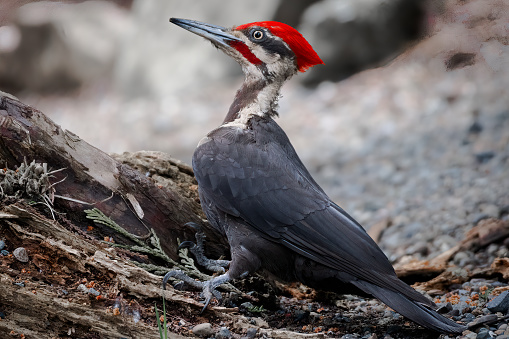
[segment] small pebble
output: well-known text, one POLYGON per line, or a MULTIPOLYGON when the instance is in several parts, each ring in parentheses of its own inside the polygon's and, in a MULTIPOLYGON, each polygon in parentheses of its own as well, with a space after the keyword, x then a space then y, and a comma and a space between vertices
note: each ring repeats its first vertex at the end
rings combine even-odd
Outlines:
POLYGON ((491 338, 491 336, 488 330, 484 328, 481 328, 479 332, 480 333, 477 333, 476 339, 486 339, 491 338))
POLYGON ((486 163, 490 161, 495 155, 495 153, 490 151, 485 151, 487 152, 482 152, 475 154, 475 157, 478 162, 482 164, 482 163, 486 163))
POLYGON ((5 247, 5 242, 2 240, 0 240, 0 250, 3 250, 5 247))
POLYGON ((475 316, 471 313, 466 313, 468 314, 465 314, 462 318, 463 321, 469 323, 467 322, 471 322, 475 320, 475 316))
POLYGON ((25 287, 25 284, 22 282, 17 282, 13 284, 21 287, 25 287))
POLYGON ((81 291, 85 293, 88 293, 88 288, 83 284, 79 284, 77 288, 78 291, 81 291))
POLYGON ((311 312, 309 313, 309 317, 312 323, 313 322, 314 322, 319 320, 321 316, 319 313, 315 312, 311 312))
POLYGON ((256 334, 258 330, 258 328, 250 328, 247 330, 246 337, 249 339, 251 339, 255 338, 256 334))
POLYGON ((28 262, 29 260, 28 254, 24 247, 17 247, 13 252, 14 257, 19 261, 22 262, 28 262))
POLYGON ((232 336, 228 328, 226 327, 221 327, 219 331, 218 332, 215 337, 216 339, 231 338, 232 336))
POLYGON ((251 303, 249 302, 245 302, 241 304, 240 307, 245 309, 248 310, 253 308, 255 306, 251 303))
POLYGON ((4 256, 8 256, 9 255, 9 251, 5 250, 1 250, 0 253, 4 256))
POLYGON ((447 313, 453 310, 452 304, 449 302, 441 306, 437 309, 437 312, 443 314, 443 313, 447 313))
POLYGON ((213 335, 214 333, 212 326, 210 323, 202 323, 193 327, 192 331, 193 333, 194 334, 201 337, 208 337, 213 335))
POLYGON ((88 291, 88 293, 93 294, 91 295, 99 296, 100 294, 101 293, 93 288, 90 288, 88 291))
POLYGON ((309 316, 309 312, 308 311, 300 310, 296 310, 294 313, 294 320, 298 322, 303 320, 309 316))

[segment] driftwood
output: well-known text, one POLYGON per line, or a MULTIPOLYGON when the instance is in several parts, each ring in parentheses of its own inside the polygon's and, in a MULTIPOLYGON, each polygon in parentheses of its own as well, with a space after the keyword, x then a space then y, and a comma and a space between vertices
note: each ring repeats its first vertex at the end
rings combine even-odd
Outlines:
POLYGON ((160 179, 156 181, 148 177, 138 171, 85 142, 72 132, 64 130, 39 111, 11 97, 7 97, 0 92, 0 167, 15 168, 25 160, 46 163, 53 169, 64 169, 54 174, 53 182, 63 181, 55 186, 56 194, 70 199, 55 198, 55 209, 66 213, 67 218, 83 229, 91 223, 85 217, 84 209, 97 208, 130 233, 147 239, 151 229, 156 233, 166 254, 173 259, 177 259, 177 239, 186 240, 194 240, 193 230, 184 225, 188 222, 196 222, 202 226, 209 240, 207 244, 208 255, 215 257, 226 253, 228 248, 224 239, 218 237, 203 220, 195 186, 191 187, 193 179, 192 168, 161 153, 151 152, 140 155, 134 165, 160 179), (156 162, 159 173, 149 170, 150 162, 156 162), (170 178, 166 186, 161 182, 162 177, 170 178), (186 189, 179 189, 179 183, 187 183, 186 189))

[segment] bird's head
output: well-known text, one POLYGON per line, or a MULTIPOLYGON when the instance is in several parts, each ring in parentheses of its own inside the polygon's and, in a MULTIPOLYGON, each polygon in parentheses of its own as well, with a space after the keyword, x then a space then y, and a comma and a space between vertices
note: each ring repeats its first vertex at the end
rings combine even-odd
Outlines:
POLYGON ((268 21, 250 23, 231 28, 226 28, 191 20, 171 18, 171 22, 209 40, 218 48, 235 59, 242 67, 247 76, 258 78, 264 78, 268 80, 285 80, 299 71, 303 72, 315 65, 324 63, 311 46, 298 31, 290 26, 280 22, 268 21))

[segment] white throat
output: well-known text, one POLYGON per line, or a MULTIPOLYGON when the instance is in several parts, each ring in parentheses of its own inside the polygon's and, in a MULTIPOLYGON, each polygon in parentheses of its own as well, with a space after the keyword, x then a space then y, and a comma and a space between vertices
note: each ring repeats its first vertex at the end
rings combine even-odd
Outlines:
POLYGON ((222 125, 223 126, 233 126, 241 128, 247 128, 250 119, 255 116, 268 117, 273 116, 277 112, 278 100, 280 96, 281 83, 274 81, 266 85, 260 90, 258 92, 252 101, 246 103, 246 105, 240 108, 236 115, 235 119, 222 125))

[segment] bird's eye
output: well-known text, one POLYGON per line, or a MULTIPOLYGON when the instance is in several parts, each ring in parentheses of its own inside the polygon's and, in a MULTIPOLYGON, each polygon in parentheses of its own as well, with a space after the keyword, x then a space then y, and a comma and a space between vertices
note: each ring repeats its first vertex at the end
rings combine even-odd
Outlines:
POLYGON ((264 32, 260 30, 255 30, 252 34, 253 38, 257 40, 259 40, 263 38, 264 36, 264 32))

